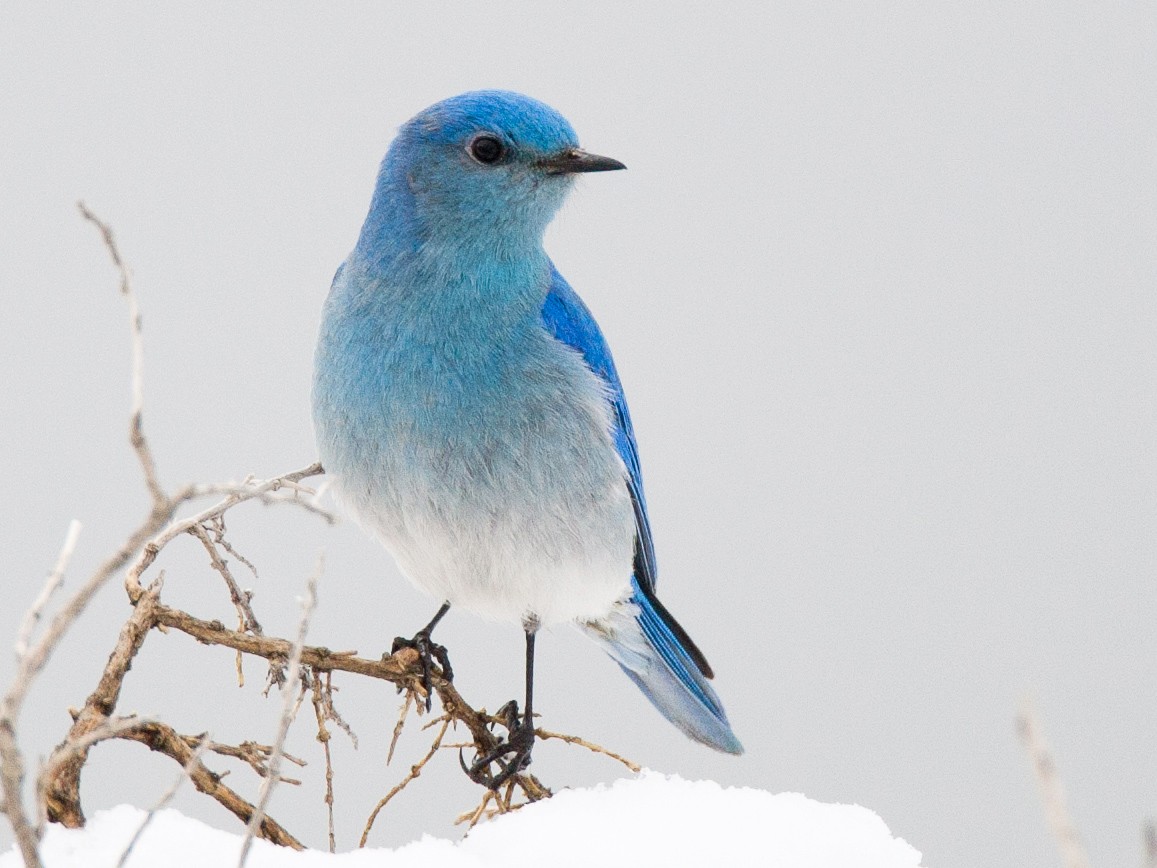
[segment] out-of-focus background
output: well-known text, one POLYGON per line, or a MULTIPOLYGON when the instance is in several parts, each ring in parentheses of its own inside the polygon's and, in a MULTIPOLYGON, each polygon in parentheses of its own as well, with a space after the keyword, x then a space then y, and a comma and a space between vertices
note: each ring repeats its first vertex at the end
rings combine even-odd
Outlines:
MULTIPOLYGON (((165 483, 275 475, 315 459, 307 397, 318 312, 333 272, 356 238, 380 158, 399 123, 433 101, 478 86, 520 89, 561 109, 589 149, 623 159, 630 171, 584 180, 549 233, 548 251, 595 312, 614 348, 636 420, 661 565, 661 596, 708 654, 746 757, 722 757, 684 740, 596 648, 572 630, 554 629, 539 642, 536 704, 545 727, 583 735, 659 770, 868 806, 940 868, 1057 864, 1012 720, 1024 696, 1034 697, 1054 746, 1075 815, 1096 865, 1138 865, 1143 821, 1157 812, 1157 197, 1157 12, 1151 3, 619 4, 197 4, 54 6, 15 0, 0 15, 0 436, 8 473, 0 529, 6 563, 0 637, 10 637, 53 562, 71 517, 85 522, 70 587, 125 538, 148 504, 127 440, 129 345, 124 308, 104 248, 74 207, 81 198, 113 225, 134 273, 145 320, 147 425, 165 483)), ((270 633, 291 634, 304 582, 320 549, 328 555, 311 641, 373 655, 424 624, 435 610, 351 522, 331 531, 311 516, 250 506, 231 513, 230 539, 257 567, 255 609, 270 633)), ((122 705, 221 740, 271 739, 279 709, 260 695, 261 667, 238 689, 230 652, 155 633, 129 676, 122 705)), ((359 750, 334 737, 339 848, 353 847, 368 811, 424 751, 427 738, 410 731, 390 769, 383 763, 399 700, 385 687, 339 676, 338 706, 361 738, 359 750)), ((33 758, 51 749, 94 684, 127 607, 117 582, 101 595, 39 681, 23 717, 22 738, 33 758)), ((521 633, 454 612, 440 627, 466 697, 493 708, 521 692, 521 633)), ((457 832, 449 821, 477 799, 449 752, 389 807, 370 840, 380 845, 457 832)), ((98 747, 84 777, 85 807, 152 803, 178 771, 136 744, 98 747)), ((313 846, 325 846, 321 751, 303 718, 288 748, 309 760, 302 788, 281 787, 270 812, 313 846)), ((232 618, 225 591, 190 538, 166 555, 166 599, 205 617, 232 618)), ((542 744, 533 770, 555 788, 617 778, 618 766, 574 748, 542 744)), ((177 807, 229 829, 234 818, 189 791, 177 807)), ((229 783, 252 794, 257 781, 238 768, 229 783)))

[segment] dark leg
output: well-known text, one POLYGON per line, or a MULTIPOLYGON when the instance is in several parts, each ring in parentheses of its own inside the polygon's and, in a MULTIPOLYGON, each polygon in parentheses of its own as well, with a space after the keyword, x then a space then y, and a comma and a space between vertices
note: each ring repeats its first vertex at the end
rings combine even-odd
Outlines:
POLYGON ((526 631, 526 688, 524 713, 520 716, 516 701, 509 702, 499 711, 499 715, 505 716, 509 736, 489 753, 479 758, 468 768, 462 763, 464 771, 474 781, 495 790, 529 765, 535 738, 535 729, 533 715, 533 670, 536 623, 528 623, 526 631), (501 769, 497 775, 491 774, 489 766, 496 762, 501 769), (511 759, 503 759, 509 755, 511 759))
POLYGON ((431 675, 434 660, 437 661, 442 671, 442 676, 448 681, 453 681, 453 672, 445 647, 431 641, 432 630, 450 609, 450 602, 445 602, 429 623, 410 639, 395 637, 391 650, 391 655, 402 648, 412 648, 418 652, 423 671, 423 684, 426 694, 426 710, 430 712, 432 700, 431 675))

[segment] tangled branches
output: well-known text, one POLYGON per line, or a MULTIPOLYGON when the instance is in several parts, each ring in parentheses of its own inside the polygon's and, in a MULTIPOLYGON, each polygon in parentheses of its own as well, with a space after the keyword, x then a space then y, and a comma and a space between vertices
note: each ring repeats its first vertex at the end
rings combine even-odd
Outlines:
MULTIPOLYGON (((150 499, 150 508, 138 527, 66 600, 37 637, 35 632, 64 576, 81 528, 71 525, 54 570, 22 621, 16 643, 17 673, 0 700, 0 792, 27 868, 41 868, 38 847, 46 820, 77 828, 86 822, 79 793, 82 770, 93 746, 114 739, 135 741, 176 762, 197 790, 218 802, 248 826, 245 850, 253 835, 300 850, 303 844, 264 811, 274 784, 299 782, 279 774, 282 759, 303 766, 304 761, 283 752, 284 737, 302 705, 310 701, 325 758, 330 850, 335 849, 330 724, 357 740, 333 703, 333 674, 339 672, 388 682, 406 695, 393 738, 395 744, 411 709, 424 709, 430 690, 440 701, 443 713, 425 727, 438 729, 427 754, 373 809, 362 836, 363 845, 382 807, 420 775, 426 764, 446 746, 490 756, 501 740, 494 730, 505 721, 467 703, 440 667, 424 671, 417 652, 407 647, 375 659, 304 643, 320 564, 307 589, 305 609, 296 641, 266 635, 252 608, 250 596, 231 573, 228 559, 254 569, 227 540, 226 515, 246 503, 287 504, 333 522, 333 517, 316 502, 316 491, 302 483, 324 472, 318 463, 268 479, 248 478, 239 483, 186 485, 169 494, 161 483, 143 424, 141 319, 131 280, 110 228, 81 204, 81 214, 98 228, 120 277, 120 289, 128 304, 133 354, 130 438, 150 499), (268 688, 281 688, 283 712, 277 738, 271 746, 248 740, 234 746, 215 742, 206 734, 182 734, 162 721, 117 713, 124 680, 153 630, 182 632, 203 644, 225 646, 236 651, 238 680, 243 685, 242 656, 262 657, 269 664, 268 688), (25 764, 17 738, 20 713, 29 690, 62 639, 99 590, 123 570, 130 611, 97 684, 79 709, 72 710, 72 727, 38 770, 35 783, 35 813, 30 817, 24 801, 25 764), (196 538, 207 555, 210 568, 220 576, 237 615, 236 630, 217 620, 206 620, 162 602, 164 571, 150 575, 166 546, 184 535, 196 538), (263 781, 255 804, 245 799, 204 763, 209 754, 234 758, 247 764, 263 781), (469 737, 453 746, 443 743, 449 730, 461 727, 469 737)), ((487 814, 509 811, 523 803, 549 797, 550 791, 532 775, 522 772, 509 779, 501 793, 486 790, 479 806, 461 817, 472 825, 487 814)), ((540 738, 558 738, 609 755, 637 771, 632 763, 582 740, 538 730, 540 738)))

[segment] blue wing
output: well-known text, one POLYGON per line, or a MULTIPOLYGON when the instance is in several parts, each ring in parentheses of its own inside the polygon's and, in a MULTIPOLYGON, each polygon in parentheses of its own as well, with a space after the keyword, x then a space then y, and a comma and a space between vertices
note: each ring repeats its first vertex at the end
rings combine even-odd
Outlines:
MULTIPOLYGON (((542 310, 542 324, 556 339, 580 352, 589 367, 605 382, 612 404, 614 420, 613 436, 615 447, 627 470, 627 482, 635 512, 636 528, 634 571, 635 601, 642 609, 640 624, 658 640, 659 649, 682 650, 705 677, 712 678, 714 674, 704 655, 656 597, 657 569, 641 474, 637 445, 624 392, 607 343, 589 309, 552 264, 551 285, 542 310)), ((681 660, 669 659, 667 663, 679 667, 686 665, 681 660)))
POLYGON ((581 353, 587 364, 606 384, 614 414, 614 445, 628 472, 628 484, 635 509, 638 543, 641 551, 638 558, 639 582, 653 592, 657 578, 657 571, 646 505, 636 441, 624 392, 607 343, 589 309, 552 264, 551 286, 542 310, 542 320, 545 328, 558 340, 581 353))
POLYGON ((635 437, 623 389, 607 343, 588 308, 552 265, 551 284, 541 313, 543 327, 558 340, 580 353, 592 371, 604 381, 613 411, 613 443, 627 471, 627 484, 634 508, 636 530, 631 601, 637 614, 629 618, 613 612, 604 623, 579 625, 610 654, 663 715, 688 736, 715 749, 734 754, 744 750, 732 731, 721 703, 708 681, 714 674, 701 651, 655 596, 657 571, 635 437))

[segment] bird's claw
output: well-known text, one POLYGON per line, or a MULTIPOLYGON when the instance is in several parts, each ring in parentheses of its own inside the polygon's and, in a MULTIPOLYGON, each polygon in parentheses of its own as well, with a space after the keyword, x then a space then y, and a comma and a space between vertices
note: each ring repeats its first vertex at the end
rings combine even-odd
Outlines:
POLYGON ((395 637, 391 649, 391 654, 396 654, 401 648, 411 648, 417 652, 422 669, 422 683, 426 698, 425 704, 427 713, 432 709, 432 683, 431 678, 435 660, 440 668, 442 677, 447 681, 453 681, 453 670, 450 663, 447 650, 444 646, 433 642, 428 630, 421 630, 411 639, 395 637))
POLYGON ((533 720, 529 717, 523 718, 519 712, 517 702, 512 701, 500 708, 496 716, 505 718, 504 724, 508 730, 508 737, 496 745, 490 752, 477 758, 471 765, 467 767, 460 749, 459 754, 460 765, 467 776, 473 781, 492 790, 496 790, 530 765, 535 736, 533 720), (492 764, 498 764, 499 772, 495 775, 490 768, 492 764), (509 760, 503 758, 512 755, 509 760))

